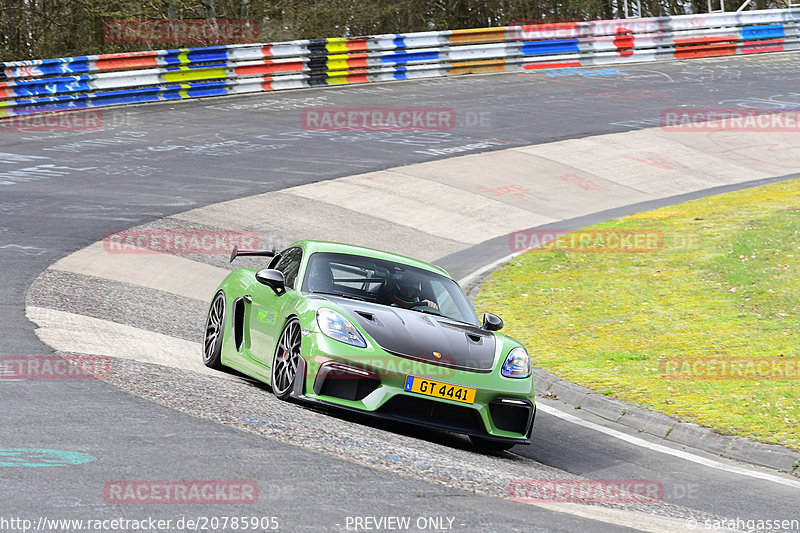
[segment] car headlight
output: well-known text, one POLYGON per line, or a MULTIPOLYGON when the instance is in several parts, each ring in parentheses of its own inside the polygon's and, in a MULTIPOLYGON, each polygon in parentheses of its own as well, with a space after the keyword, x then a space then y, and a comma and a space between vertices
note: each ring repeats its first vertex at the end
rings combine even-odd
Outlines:
POLYGON ((511 378, 525 378, 529 377, 531 372, 529 354, 521 347, 516 347, 509 352, 502 367, 501 375, 511 378))
POLYGON ((366 347, 366 343, 363 337, 350 321, 345 318, 342 314, 327 308, 322 308, 317 311, 317 322, 322 333, 331 338, 344 343, 362 348, 366 347))

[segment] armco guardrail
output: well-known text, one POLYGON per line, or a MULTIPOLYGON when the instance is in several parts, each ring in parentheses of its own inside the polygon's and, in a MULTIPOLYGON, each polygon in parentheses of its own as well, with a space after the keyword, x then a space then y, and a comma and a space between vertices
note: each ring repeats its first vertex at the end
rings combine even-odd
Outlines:
POLYGON ((0 117, 59 110, 319 86, 422 78, 482 72, 496 72, 611 64, 794 50, 800 49, 800 8, 651 18, 595 21, 371 36, 138 52, 0 63, 0 117))

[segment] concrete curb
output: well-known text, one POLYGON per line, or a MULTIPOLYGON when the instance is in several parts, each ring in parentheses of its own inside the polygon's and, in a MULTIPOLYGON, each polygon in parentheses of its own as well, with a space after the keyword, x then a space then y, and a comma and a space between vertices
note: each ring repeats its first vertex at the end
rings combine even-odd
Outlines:
POLYGON ((651 435, 662 438, 666 441, 691 447, 724 457, 766 467, 800 476, 800 453, 781 446, 762 443, 743 437, 722 435, 709 428, 678 420, 661 413, 641 408, 591 390, 587 388, 567 381, 543 369, 534 368, 534 380, 537 396, 558 400, 575 409, 586 411, 602 418, 651 435))

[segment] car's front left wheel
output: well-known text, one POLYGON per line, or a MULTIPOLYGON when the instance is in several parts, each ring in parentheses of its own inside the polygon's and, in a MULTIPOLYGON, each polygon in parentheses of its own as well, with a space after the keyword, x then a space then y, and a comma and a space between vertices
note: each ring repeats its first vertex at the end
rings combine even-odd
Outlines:
POLYGON ((299 320, 292 318, 287 323, 280 337, 275 354, 272 367, 272 388, 275 395, 280 399, 285 400, 290 397, 297 375, 300 360, 301 332, 299 320))

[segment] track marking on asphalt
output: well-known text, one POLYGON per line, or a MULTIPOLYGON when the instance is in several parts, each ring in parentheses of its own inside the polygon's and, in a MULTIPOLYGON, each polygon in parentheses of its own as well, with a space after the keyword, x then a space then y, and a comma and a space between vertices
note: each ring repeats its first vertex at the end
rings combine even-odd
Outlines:
MULTIPOLYGON (((48 268, 89 275, 150 288, 204 301, 210 301, 221 281, 229 274, 229 270, 168 253, 119 253, 108 249, 106 241, 96 242, 61 259, 48 268)), ((137 230, 132 230, 131 234, 135 235, 137 230)))
POLYGON ((73 313, 35 306, 27 306, 26 316, 38 326, 34 333, 45 343, 64 353, 76 353, 105 356, 134 360, 189 370, 202 374, 226 378, 233 378, 227 374, 205 367, 201 360, 202 344, 124 324, 73 313))
POLYGON ((537 409, 571 423, 606 434, 610 436, 647 449, 676 457, 712 468, 728 472, 785 485, 796 488, 800 488, 800 482, 767 473, 763 473, 732 465, 727 465, 717 461, 659 444, 650 442, 641 438, 625 434, 625 433, 590 422, 547 405, 537 403, 537 409))

